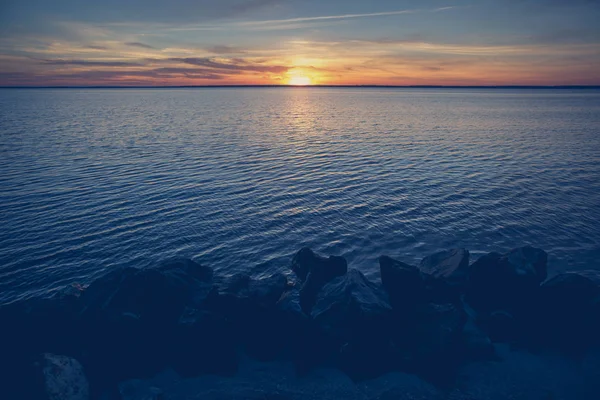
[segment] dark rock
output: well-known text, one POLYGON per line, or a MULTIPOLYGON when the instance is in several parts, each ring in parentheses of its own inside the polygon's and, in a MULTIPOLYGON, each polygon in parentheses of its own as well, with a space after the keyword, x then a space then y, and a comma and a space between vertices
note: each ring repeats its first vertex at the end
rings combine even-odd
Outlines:
POLYGON ((552 344, 570 348, 585 347, 597 340, 600 333, 600 315, 598 311, 598 301, 600 301, 600 271, 589 270, 585 271, 564 273, 556 276, 543 284, 540 289, 542 306, 544 337, 552 342, 552 344))
POLYGON ((467 302, 478 311, 487 311, 506 310, 515 313, 526 314, 532 311, 530 307, 535 306, 533 299, 537 298, 539 285, 546 277, 547 254, 542 250, 528 246, 515 249, 506 254, 492 253, 483 256, 470 266, 469 271, 467 294, 467 302))
POLYGON ((421 274, 417 268, 391 258, 387 256, 381 256, 379 260, 382 284, 389 295, 391 303, 394 309, 401 310, 423 300, 425 287, 421 274))
POLYGON ((343 257, 337 256, 330 256, 327 258, 317 255, 310 248, 303 248, 292 258, 292 269, 301 281, 305 281, 310 273, 316 272, 328 281, 338 276, 345 274, 347 270, 347 262, 343 257))
POLYGON ((210 301, 207 307, 210 311, 223 316, 230 321, 236 334, 235 342, 240 344, 251 355, 262 360, 267 360, 277 357, 282 351, 283 341, 280 333, 282 329, 276 304, 282 296, 289 288, 286 276, 278 273, 261 279, 256 279, 244 274, 236 274, 229 278, 221 287, 218 296, 210 301))
POLYGON ((334 356, 340 367, 352 377, 359 378, 374 376, 389 367, 388 352, 389 339, 384 336, 389 333, 391 309, 387 295, 383 289, 369 281, 359 270, 351 269, 346 276, 337 278, 324 286, 317 297, 316 303, 311 313, 314 322, 329 340, 334 350, 334 356))
POLYGON ((85 350, 80 359, 88 373, 93 390, 101 390, 122 379, 149 376, 156 373, 167 365, 171 356, 170 344, 175 340, 178 322, 186 307, 202 307, 206 301, 216 294, 207 269, 190 260, 174 260, 156 267, 140 269, 125 268, 112 271, 105 276, 92 283, 81 296, 80 321, 85 350))
POLYGON ((83 314, 100 314, 109 319, 118 319, 125 316, 152 324, 170 324, 175 323, 186 305, 200 305, 213 289, 211 282, 212 274, 209 269, 189 260, 175 260, 154 268, 146 268, 142 269, 130 268, 119 269, 111 272, 94 282, 86 289, 81 298, 83 314))
POLYGON ((238 360, 235 336, 232 323, 223 316, 209 311, 190 308, 186 308, 178 322, 172 342, 162 344, 170 349, 168 363, 181 376, 188 377, 205 373, 225 375, 230 375, 236 371, 238 360))
POLYGON ((419 265, 419 269, 423 274, 430 290, 431 296, 431 300, 438 301, 454 301, 458 299, 460 293, 464 288, 467 281, 469 265, 469 251, 465 249, 451 249, 438 252, 424 258, 419 265))
POLYGON ((298 289, 294 287, 282 295, 276 306, 277 311, 275 318, 277 325, 277 338, 273 343, 279 343, 283 358, 293 361, 299 373, 304 374, 317 365, 322 359, 322 355, 319 346, 323 346, 322 335, 309 317, 302 309, 300 299, 300 293, 298 289))
POLYGON ((436 381, 442 381, 447 379, 455 372, 458 363, 462 358, 460 353, 463 349, 462 342, 463 329, 466 321, 466 315, 460 306, 453 304, 440 304, 430 303, 418 307, 414 320, 408 327, 413 335, 409 339, 409 354, 411 365, 419 374, 436 381))
POLYGON ((438 252, 424 258, 419 265, 419 269, 433 279, 438 280, 443 280, 451 284, 463 284, 467 277, 469 261, 469 251, 465 249, 451 249, 438 252))
POLYGON ((222 289, 220 293, 234 296, 243 301, 253 303, 258 306, 268 307, 272 307, 276 304, 283 294, 288 288, 288 284, 286 276, 280 273, 278 273, 259 279, 254 279, 245 274, 235 274, 228 280, 222 289))
POLYGON ((463 349, 461 353, 465 361, 479 361, 496 359, 495 349, 491 340, 487 333, 482 330, 478 324, 476 312, 463 301, 462 305, 467 317, 462 334, 462 343, 463 349))
POLYGON ((90 397, 89 385, 81 364, 75 359, 68 357, 46 353, 43 357, 41 368, 46 396, 47 400, 88 400, 90 397))
POLYGON ((292 269, 303 284, 300 291, 302 309, 308 314, 313 307, 317 295, 323 286, 335 278, 346 274, 347 270, 347 262, 343 257, 335 256, 331 256, 327 258, 318 255, 308 248, 303 248, 293 257, 292 264, 292 269))
POLYGON ((495 311, 483 317, 482 325, 492 341, 508 343, 515 342, 518 338, 519 329, 514 317, 508 311, 495 311))

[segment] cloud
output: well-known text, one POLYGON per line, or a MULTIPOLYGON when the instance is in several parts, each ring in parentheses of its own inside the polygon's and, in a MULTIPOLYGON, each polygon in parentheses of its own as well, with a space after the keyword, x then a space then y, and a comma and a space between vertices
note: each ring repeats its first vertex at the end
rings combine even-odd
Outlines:
POLYGON ((197 66, 201 66, 214 69, 227 70, 234 70, 252 72, 274 73, 279 74, 287 72, 291 67, 278 65, 261 65, 250 63, 240 59, 233 59, 226 62, 215 61, 214 59, 206 58, 195 58, 192 57, 188 58, 172 58, 169 60, 197 66))
POLYGON ((137 66, 143 65, 137 62, 115 61, 104 61, 82 60, 67 60, 61 59, 51 60, 45 59, 47 60, 41 60, 43 64, 48 65, 53 65, 76 66, 87 66, 91 67, 95 66, 112 67, 137 66))
POLYGON ((132 47, 136 47, 146 49, 155 49, 155 47, 139 42, 126 42, 125 45, 132 47))
POLYGON ((243 54, 247 52, 235 46, 218 45, 214 45, 216 46, 209 47, 205 49, 207 51, 216 54, 243 54))
POLYGON ((96 45, 87 45, 83 48, 95 50, 99 50, 103 51, 108 50, 108 48, 104 46, 96 45))

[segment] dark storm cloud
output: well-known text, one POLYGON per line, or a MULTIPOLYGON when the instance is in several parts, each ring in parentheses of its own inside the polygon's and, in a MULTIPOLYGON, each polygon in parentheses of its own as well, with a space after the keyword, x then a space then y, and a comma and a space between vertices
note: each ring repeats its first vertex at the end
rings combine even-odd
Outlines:
POLYGON ((155 49, 155 47, 139 42, 126 42, 125 45, 132 47, 136 47, 146 49, 155 49))

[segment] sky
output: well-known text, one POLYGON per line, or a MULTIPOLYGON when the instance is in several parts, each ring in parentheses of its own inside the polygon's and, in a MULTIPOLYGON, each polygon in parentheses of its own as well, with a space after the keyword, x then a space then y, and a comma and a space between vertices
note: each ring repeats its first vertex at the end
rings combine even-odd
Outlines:
POLYGON ((600 85, 600 0, 230 0, 0 0, 0 86, 134 86, 279 84, 366 85, 600 85))

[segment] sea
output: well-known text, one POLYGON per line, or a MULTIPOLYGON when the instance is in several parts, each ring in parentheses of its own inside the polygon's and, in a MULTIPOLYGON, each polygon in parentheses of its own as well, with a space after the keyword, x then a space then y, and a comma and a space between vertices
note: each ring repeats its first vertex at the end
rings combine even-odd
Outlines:
POLYGON ((288 273, 292 255, 305 245, 324 255, 341 255, 375 282, 379 277, 378 257, 385 254, 411 264, 436 251, 454 247, 467 247, 473 260, 485 253, 531 244, 549 252, 549 275, 571 270, 600 269, 600 89, 315 88, 0 89, 0 304, 31 297, 48 296, 71 285, 84 285, 120 266, 146 267, 176 257, 187 257, 214 268, 217 274, 247 273, 259 278, 280 271, 288 273))

